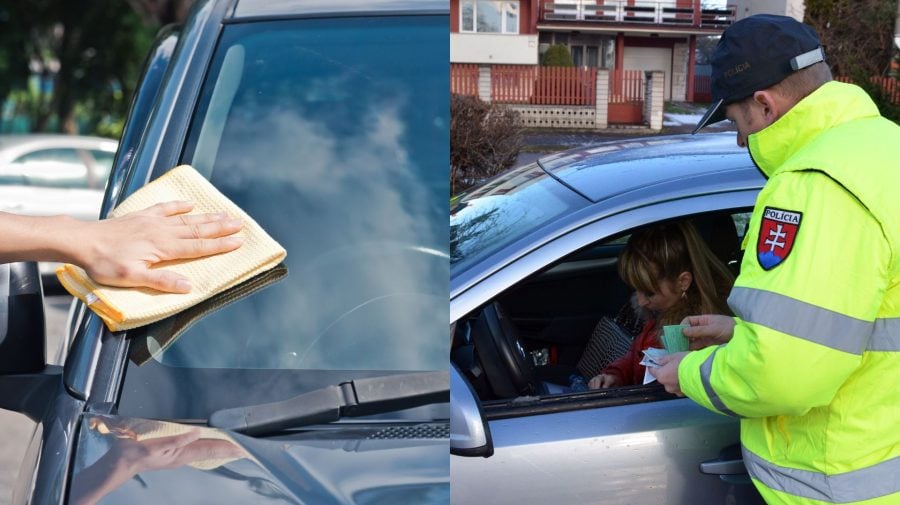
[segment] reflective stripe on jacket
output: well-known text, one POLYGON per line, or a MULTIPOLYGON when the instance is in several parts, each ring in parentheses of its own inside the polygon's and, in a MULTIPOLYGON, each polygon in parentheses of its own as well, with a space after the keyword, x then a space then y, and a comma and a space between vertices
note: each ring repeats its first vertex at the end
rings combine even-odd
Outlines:
MULTIPOLYGON (((689 353, 679 365, 681 391, 705 407, 740 418, 745 463, 766 502, 792 504, 850 503, 900 504, 900 127, 881 117, 871 99, 856 86, 831 81, 809 95, 769 127, 749 137, 750 154, 769 179, 759 196, 748 228, 745 256, 728 304, 737 316, 733 339, 727 344, 689 353), (800 219, 789 252, 778 265, 763 267, 756 251, 766 208, 789 212, 800 219)), ((769 226, 760 244, 783 236, 769 226)))

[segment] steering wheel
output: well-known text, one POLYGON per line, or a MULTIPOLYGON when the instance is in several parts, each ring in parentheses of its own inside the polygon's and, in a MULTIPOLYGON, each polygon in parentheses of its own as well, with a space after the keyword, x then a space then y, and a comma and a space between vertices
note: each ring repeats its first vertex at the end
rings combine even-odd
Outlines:
POLYGON ((492 389, 497 396, 503 398, 544 393, 542 385, 535 377, 533 361, 526 353, 519 340, 517 330, 506 316, 499 302, 494 302, 484 308, 474 322, 472 334, 477 352, 492 389))

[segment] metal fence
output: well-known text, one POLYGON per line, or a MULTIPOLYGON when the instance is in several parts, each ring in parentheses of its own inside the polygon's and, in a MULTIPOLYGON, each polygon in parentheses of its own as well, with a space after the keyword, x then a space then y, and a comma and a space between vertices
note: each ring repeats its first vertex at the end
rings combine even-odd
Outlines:
POLYGON ((472 96, 478 96, 478 80, 479 74, 478 65, 474 64, 451 64, 450 71, 450 87, 451 93, 472 96))
MULTIPOLYGON (((900 105, 900 86, 897 79, 893 77, 886 77, 877 76, 869 78, 871 83, 880 85, 887 95, 890 96, 891 102, 894 104, 900 105)), ((837 76, 835 80, 848 83, 854 83, 853 79, 848 76, 837 76)))
POLYGON ((523 103, 541 105, 596 105, 596 78, 597 72, 596 68, 530 66, 514 65, 493 65, 491 72, 491 100, 502 103, 523 103))

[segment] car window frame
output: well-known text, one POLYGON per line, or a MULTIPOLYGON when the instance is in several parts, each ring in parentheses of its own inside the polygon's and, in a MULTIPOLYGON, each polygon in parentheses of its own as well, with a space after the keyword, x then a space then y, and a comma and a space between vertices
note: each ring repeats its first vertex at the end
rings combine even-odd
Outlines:
MULTIPOLYGON (((581 251, 600 244, 605 240, 617 238, 640 226, 707 213, 728 212, 733 215, 749 215, 759 190, 753 189, 690 197, 627 210, 616 215, 601 217, 589 224, 537 247, 527 254, 505 265, 491 276, 451 300, 451 324, 455 324, 523 282, 550 270, 581 251)), ((560 412, 602 408, 675 399, 659 385, 650 384, 583 392, 555 394, 532 397, 527 402, 519 398, 484 400, 477 398, 488 421, 560 412)), ((738 236, 742 239, 745 231, 738 226, 738 236)))
MULTIPOLYGON (((509 258, 494 266, 491 274, 450 294, 450 323, 455 322, 524 279, 559 261, 569 255, 585 248, 605 237, 610 237, 641 225, 695 214, 753 207, 759 187, 711 194, 704 194, 664 201, 641 207, 627 209, 611 215, 600 213, 590 222, 533 245, 529 250, 517 256, 509 258)), ((487 257, 484 262, 496 261, 497 257, 487 257)))

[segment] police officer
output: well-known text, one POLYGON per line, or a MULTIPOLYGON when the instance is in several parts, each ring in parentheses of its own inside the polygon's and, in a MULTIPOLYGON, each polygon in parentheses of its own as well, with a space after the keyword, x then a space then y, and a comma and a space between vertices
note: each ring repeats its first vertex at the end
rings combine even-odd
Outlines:
POLYGON ((900 503, 900 216, 900 127, 881 116, 866 92, 855 86, 832 81, 817 34, 810 27, 784 16, 756 15, 737 22, 725 31, 712 58, 713 103, 696 129, 727 118, 737 125, 737 144, 748 147, 753 160, 768 179, 758 198, 748 229, 740 275, 728 300, 736 318, 707 315, 687 317, 685 335, 701 343, 719 343, 693 352, 672 354, 654 374, 672 393, 684 394, 706 408, 741 419, 743 461, 763 497, 769 504, 900 503))

